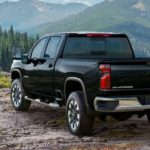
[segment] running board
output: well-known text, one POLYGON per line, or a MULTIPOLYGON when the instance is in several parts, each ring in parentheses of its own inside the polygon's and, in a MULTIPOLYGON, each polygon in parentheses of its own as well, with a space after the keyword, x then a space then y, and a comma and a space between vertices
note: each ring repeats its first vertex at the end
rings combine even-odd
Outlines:
POLYGON ((60 105, 57 103, 45 103, 40 101, 42 100, 38 99, 34 99, 30 98, 27 96, 25 96, 25 99, 30 100, 28 101, 36 102, 40 104, 48 106, 54 108, 60 108, 60 105))

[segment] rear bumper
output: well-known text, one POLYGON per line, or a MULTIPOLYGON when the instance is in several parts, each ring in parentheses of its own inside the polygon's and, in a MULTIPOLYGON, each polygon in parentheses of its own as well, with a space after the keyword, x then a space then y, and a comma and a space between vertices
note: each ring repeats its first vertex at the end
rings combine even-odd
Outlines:
POLYGON ((114 98, 110 97, 112 98, 106 97, 96 97, 94 100, 94 105, 95 111, 100 112, 106 113, 121 112, 136 112, 141 111, 150 110, 150 103, 144 105, 140 103, 137 97, 121 97, 117 98, 119 97, 114 98))

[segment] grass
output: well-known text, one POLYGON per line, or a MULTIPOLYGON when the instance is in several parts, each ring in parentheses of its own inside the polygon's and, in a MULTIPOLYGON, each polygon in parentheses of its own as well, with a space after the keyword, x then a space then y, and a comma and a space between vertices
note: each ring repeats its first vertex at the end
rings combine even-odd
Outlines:
POLYGON ((10 88, 10 84, 11 84, 10 80, 10 76, 1 72, 0 73, 0 88, 10 88))

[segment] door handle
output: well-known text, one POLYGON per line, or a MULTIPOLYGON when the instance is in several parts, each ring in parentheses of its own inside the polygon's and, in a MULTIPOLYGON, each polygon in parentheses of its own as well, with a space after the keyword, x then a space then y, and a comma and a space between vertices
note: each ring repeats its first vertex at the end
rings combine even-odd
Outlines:
POLYGON ((53 67, 52 63, 51 65, 50 63, 48 67, 50 68, 53 67))

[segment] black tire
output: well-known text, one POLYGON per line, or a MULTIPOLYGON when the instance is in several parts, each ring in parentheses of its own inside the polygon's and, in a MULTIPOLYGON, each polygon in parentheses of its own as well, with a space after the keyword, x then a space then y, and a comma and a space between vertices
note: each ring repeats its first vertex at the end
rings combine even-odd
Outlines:
POLYGON ((67 123, 69 131, 74 135, 91 135, 92 133, 93 126, 94 122, 94 117, 87 114, 85 105, 83 95, 84 94, 80 91, 75 91, 77 92, 72 92, 69 96, 67 100, 66 113, 67 119, 67 123))
POLYGON ((25 94, 24 90, 22 86, 22 84, 20 80, 21 79, 16 79, 12 82, 11 89, 11 102, 14 109, 18 111, 23 111, 28 110, 31 104, 31 101, 26 100, 25 98, 25 94))

